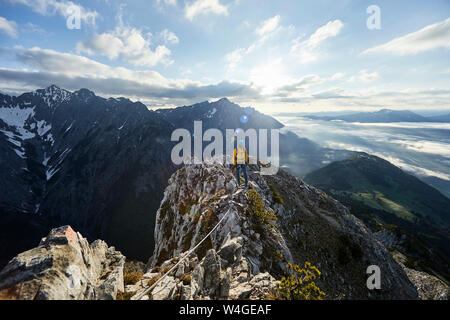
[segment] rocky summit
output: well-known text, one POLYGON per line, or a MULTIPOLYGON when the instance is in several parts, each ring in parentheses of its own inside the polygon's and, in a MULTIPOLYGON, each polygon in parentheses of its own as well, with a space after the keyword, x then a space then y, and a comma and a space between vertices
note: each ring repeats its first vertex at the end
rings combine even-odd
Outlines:
POLYGON ((287 274, 286 264, 290 263, 302 265, 308 260, 322 272, 317 284, 326 294, 326 299, 418 299, 418 292, 403 269, 363 223, 349 213, 348 209, 319 190, 304 183, 299 179, 282 170, 275 176, 261 176, 257 166, 251 166, 249 172, 251 184, 248 191, 239 188, 230 168, 219 164, 188 165, 175 173, 170 180, 156 218, 154 255, 148 260, 147 271, 138 283, 126 287, 126 291, 134 293, 134 300, 179 261, 184 259, 174 271, 156 285, 143 299, 266 299, 272 296, 281 277, 287 274), (381 267, 381 290, 369 290, 366 285, 367 277, 366 270, 371 264, 381 267), (201 241, 220 220, 219 227, 188 257, 184 256, 201 241))

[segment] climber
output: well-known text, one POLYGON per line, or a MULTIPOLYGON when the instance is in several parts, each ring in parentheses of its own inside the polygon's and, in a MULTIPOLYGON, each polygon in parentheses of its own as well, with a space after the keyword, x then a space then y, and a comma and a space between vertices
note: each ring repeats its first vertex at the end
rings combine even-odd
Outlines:
POLYGON ((239 140, 237 148, 234 151, 233 159, 234 167, 236 170, 236 176, 238 184, 239 186, 240 184, 240 170, 242 170, 245 181, 245 187, 247 190, 248 186, 247 166, 248 162, 248 155, 247 151, 245 147, 245 143, 243 140, 239 140))

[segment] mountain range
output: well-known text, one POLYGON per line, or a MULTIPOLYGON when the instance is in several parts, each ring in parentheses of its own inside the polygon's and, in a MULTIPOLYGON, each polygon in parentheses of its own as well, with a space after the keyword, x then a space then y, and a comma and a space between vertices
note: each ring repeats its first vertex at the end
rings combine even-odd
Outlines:
MULTIPOLYGON (((194 120, 202 120, 204 130, 217 127, 221 130, 232 128, 278 129, 284 126, 273 118, 252 110, 242 108, 225 98, 212 103, 206 102, 169 110, 150 111, 144 104, 123 98, 101 98, 87 88, 72 92, 53 86, 26 93, 19 96, 0 95, 0 200, 1 240, 12 245, 0 248, 1 264, 5 264, 14 254, 37 244, 50 228, 68 224, 80 231, 90 240, 100 238, 115 246, 132 259, 146 260, 154 249, 153 234, 155 215, 169 177, 177 168, 172 164, 170 156, 172 147, 171 134, 177 127, 192 130, 194 120), (250 112, 248 123, 241 123, 241 116, 250 112)), ((287 132, 280 135, 280 157, 286 160, 281 164, 299 175, 320 167, 325 156, 333 160, 344 159, 354 153, 323 148, 309 140, 300 138, 295 134, 287 132)))
POLYGON ((372 123, 384 123, 407 122, 437 122, 446 123, 450 122, 450 114, 446 114, 433 116, 423 116, 408 110, 397 110, 383 109, 375 112, 363 112, 339 115, 340 114, 330 115, 301 115, 304 117, 317 120, 324 120, 328 121, 335 120, 339 120, 349 122, 372 123))
MULTIPOLYGON (((171 141, 171 133, 178 128, 188 129, 192 135, 194 120, 202 121, 203 131, 210 128, 227 129, 280 129, 280 167, 299 177, 321 169, 331 162, 345 161, 360 154, 350 151, 324 148, 313 142, 284 129, 280 122, 251 108, 242 108, 225 98, 212 102, 204 102, 189 106, 151 111, 144 104, 123 98, 101 98, 87 88, 71 92, 53 86, 16 96, 0 95, 0 188, 0 241, 10 244, 0 249, 0 267, 17 253, 37 245, 41 237, 45 236, 51 228, 69 224, 84 235, 88 240, 103 239, 125 254, 129 259, 148 260, 155 246, 154 237, 156 213, 161 203, 170 176, 179 168, 171 163, 170 154, 175 142, 171 141), (241 121, 243 115, 247 116, 247 121, 241 121)), ((448 215, 442 210, 446 203, 432 187, 417 184, 413 194, 402 195, 415 205, 409 209, 399 198, 392 199, 391 195, 403 191, 398 189, 383 193, 384 197, 408 208, 392 213, 403 222, 428 221, 434 227, 443 221, 448 224, 448 215), (410 200, 422 190, 430 190, 429 197, 417 202, 410 200)), ((392 184, 407 184, 410 178, 387 166, 375 166, 372 176, 389 176, 392 170, 400 179, 392 184)), ((325 182, 333 178, 332 174, 316 181, 309 176, 311 183, 337 196, 325 182)), ((376 188, 359 177, 353 180, 347 179, 351 185, 368 187, 363 193, 371 194, 376 188)), ((385 200, 374 197, 370 204, 385 200)), ((372 205, 373 210, 381 208, 372 205)))

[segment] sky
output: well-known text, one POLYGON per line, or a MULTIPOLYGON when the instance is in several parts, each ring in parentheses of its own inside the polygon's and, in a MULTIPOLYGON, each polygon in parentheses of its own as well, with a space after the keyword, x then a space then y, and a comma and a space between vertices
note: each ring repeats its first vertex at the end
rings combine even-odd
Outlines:
POLYGON ((72 91, 87 88, 104 97, 125 97, 143 102, 150 108, 173 107, 226 97, 242 106, 251 106, 263 112, 318 112, 322 111, 398 109, 423 110, 450 110, 450 1, 376 1, 319 0, 311 1, 286 0, 280 1, 250 0, 137 0, 126 1, 106 0, 73 1, 59 0, 0 0, 0 92, 15 95, 53 84, 72 91))

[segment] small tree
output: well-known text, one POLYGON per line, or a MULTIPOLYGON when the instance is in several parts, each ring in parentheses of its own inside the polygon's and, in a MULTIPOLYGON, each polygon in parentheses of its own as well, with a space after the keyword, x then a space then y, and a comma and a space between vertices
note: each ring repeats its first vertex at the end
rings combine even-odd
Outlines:
POLYGON ((315 280, 320 277, 320 271, 314 266, 312 266, 310 262, 306 262, 304 268, 288 263, 287 266, 290 275, 283 277, 277 286, 278 298, 282 300, 323 300, 326 294, 317 287, 314 281, 315 280))

